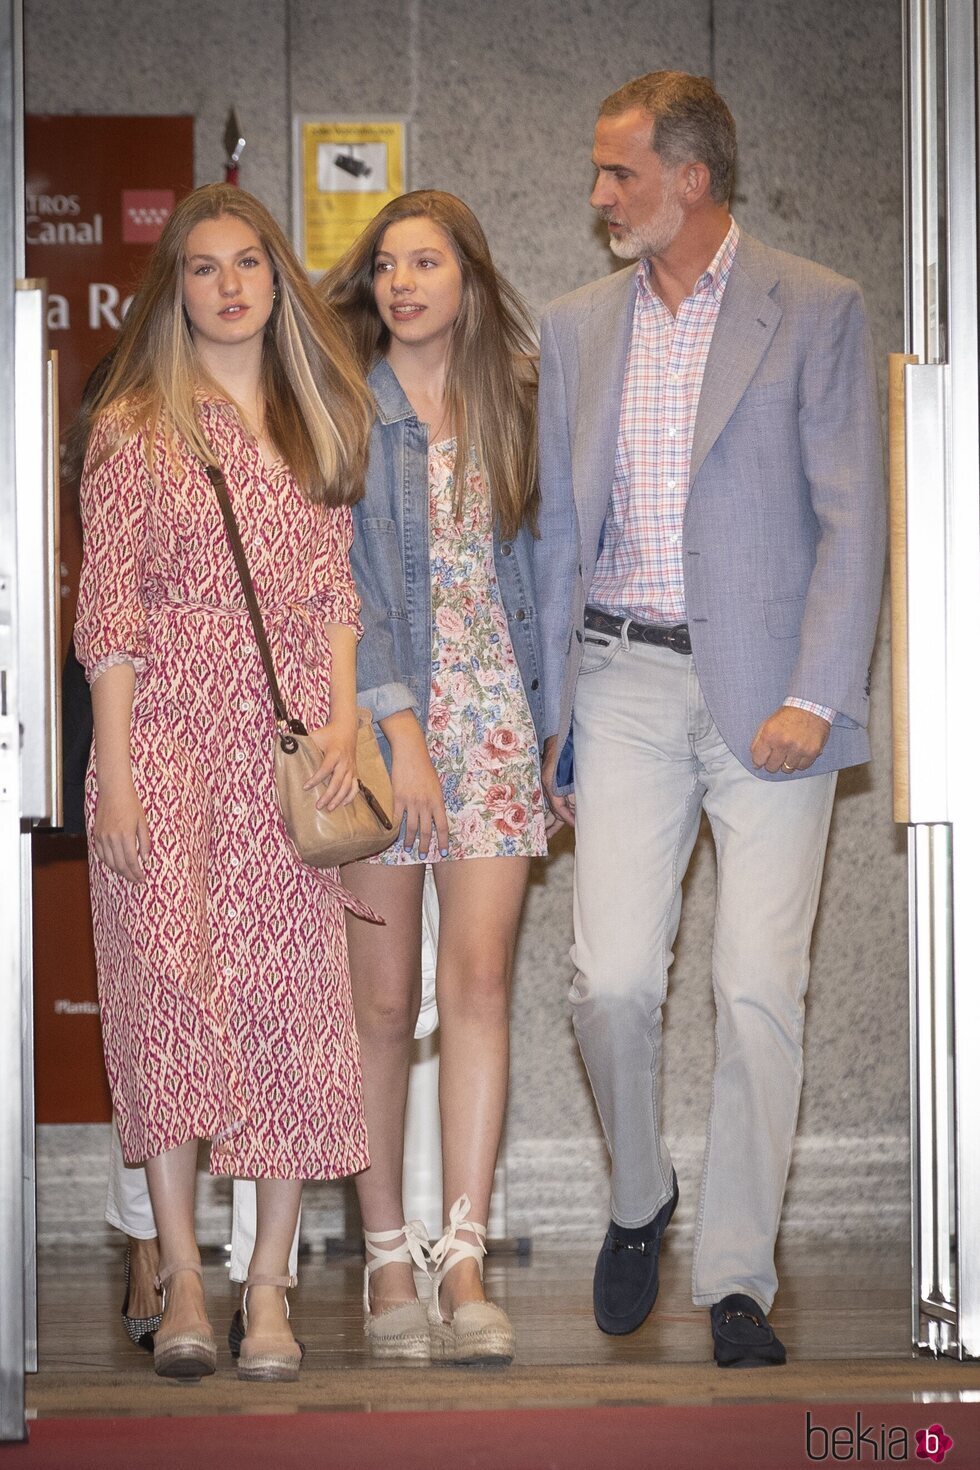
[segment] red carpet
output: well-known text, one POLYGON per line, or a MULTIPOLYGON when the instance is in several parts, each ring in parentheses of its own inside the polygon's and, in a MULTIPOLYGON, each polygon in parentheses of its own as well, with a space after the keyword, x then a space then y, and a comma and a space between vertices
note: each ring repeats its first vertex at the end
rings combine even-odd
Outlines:
POLYGON ((941 1463, 950 1470, 980 1470, 980 1405, 958 1403, 851 1405, 816 1404, 808 1412, 805 1405, 777 1403, 769 1405, 573 1408, 505 1411, 294 1414, 279 1416, 191 1416, 150 1419, 55 1419, 33 1422, 28 1445, 0 1445, 0 1470, 255 1470, 509 1470, 794 1470, 819 1464, 904 1464, 923 1467, 941 1463), (917 1457, 916 1433, 938 1423, 954 1445, 944 1451, 938 1435, 929 1440, 932 1458, 917 1457))

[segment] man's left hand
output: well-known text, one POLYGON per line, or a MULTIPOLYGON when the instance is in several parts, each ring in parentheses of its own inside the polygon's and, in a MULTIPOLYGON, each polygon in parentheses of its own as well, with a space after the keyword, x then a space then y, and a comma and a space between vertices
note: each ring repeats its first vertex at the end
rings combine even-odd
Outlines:
POLYGON ((827 720, 808 711, 789 705, 784 705, 764 721, 757 732, 750 747, 750 753, 755 767, 764 767, 770 774, 782 771, 787 774, 808 769, 821 754, 832 727, 827 720))

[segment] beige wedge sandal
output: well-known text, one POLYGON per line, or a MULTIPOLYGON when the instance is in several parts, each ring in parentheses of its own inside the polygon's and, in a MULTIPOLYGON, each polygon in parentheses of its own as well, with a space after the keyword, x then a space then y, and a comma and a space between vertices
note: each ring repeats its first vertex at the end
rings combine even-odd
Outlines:
MULTIPOLYGON (((184 1380, 192 1380, 213 1374, 216 1370, 217 1352, 215 1339, 212 1330, 193 1329, 175 1333, 158 1330, 155 1335, 153 1349, 154 1372, 160 1376, 184 1380)), ((164 1314, 166 1309, 166 1283, 178 1272, 191 1271, 203 1279, 202 1269, 197 1262, 179 1262, 159 1272, 155 1281, 156 1289, 162 1293, 164 1314)))
MULTIPOLYGON (((297 1285, 296 1276, 282 1276, 250 1275, 244 1284, 241 1311, 242 1324, 245 1334, 239 1345, 237 1375, 240 1380, 268 1382, 289 1382, 298 1380, 301 1364, 305 1351, 304 1345, 296 1341, 285 1345, 278 1340, 256 1336, 249 1338, 247 1302, 249 1289, 254 1286, 282 1287, 284 1291, 297 1285)), ((284 1295, 285 1316, 289 1319, 289 1302, 284 1295)))
POLYGON ((471 1207, 469 1197, 465 1194, 452 1205, 449 1224, 443 1236, 432 1248, 433 1287, 429 1310, 430 1348, 432 1360, 465 1365, 504 1366, 512 1361, 515 1351, 515 1336, 509 1319, 503 1309, 488 1301, 467 1302, 459 1305, 449 1320, 444 1319, 439 1304, 440 1286, 447 1273, 463 1258, 476 1259, 483 1280, 483 1258, 486 1253, 486 1226, 466 1218, 471 1207), (475 1243, 458 1237, 459 1230, 471 1231, 476 1237, 475 1243))
POLYGON ((367 1262, 365 1267, 363 1293, 364 1329, 371 1355, 377 1359, 427 1361, 430 1356, 430 1334, 425 1309, 419 1300, 409 1301, 376 1313, 371 1311, 369 1285, 371 1274, 386 1265, 398 1263, 413 1265, 428 1276, 429 1241, 423 1223, 418 1220, 404 1223, 401 1229, 375 1232, 364 1231, 367 1262))

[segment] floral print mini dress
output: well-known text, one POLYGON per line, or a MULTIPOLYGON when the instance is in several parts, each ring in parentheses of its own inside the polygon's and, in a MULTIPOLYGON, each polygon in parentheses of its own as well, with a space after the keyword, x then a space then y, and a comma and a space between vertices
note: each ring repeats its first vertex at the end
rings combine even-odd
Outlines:
MULTIPOLYGON (((510 856, 543 856, 547 851, 540 771, 535 732, 500 597, 493 560, 493 528, 490 501, 473 456, 468 464, 460 517, 454 511, 455 438, 430 444, 428 461, 432 639, 432 677, 426 737, 429 754, 441 782, 449 826, 448 860, 510 856)), ((388 865, 444 861, 435 839, 428 852, 404 848, 400 840, 375 860, 388 865)))

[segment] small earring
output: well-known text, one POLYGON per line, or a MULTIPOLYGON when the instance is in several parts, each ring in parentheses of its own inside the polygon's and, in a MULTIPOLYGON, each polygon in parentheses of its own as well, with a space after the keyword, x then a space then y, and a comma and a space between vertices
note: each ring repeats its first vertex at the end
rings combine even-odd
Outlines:
POLYGON ((272 293, 272 299, 274 304, 279 300, 279 294, 278 287, 274 286, 272 293))

